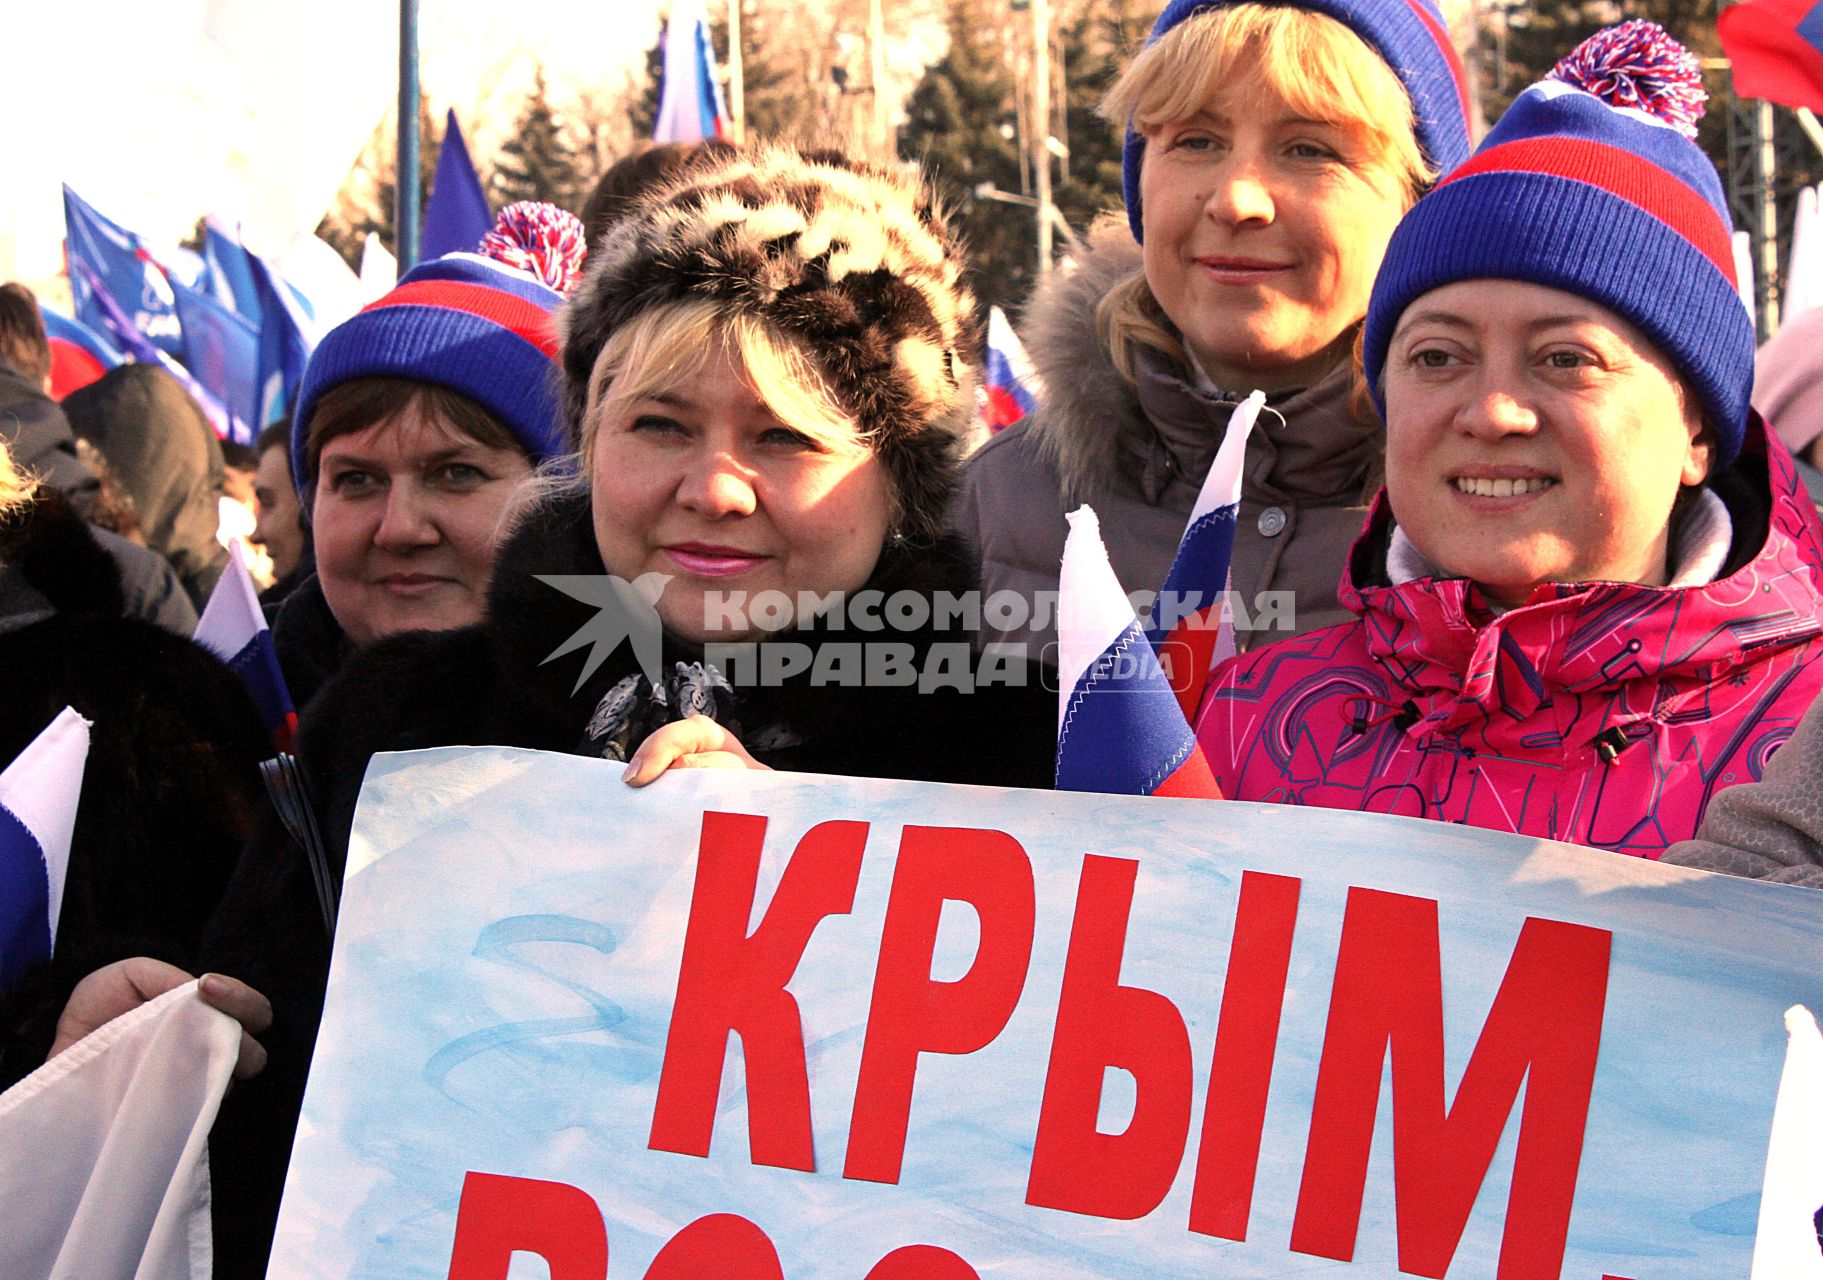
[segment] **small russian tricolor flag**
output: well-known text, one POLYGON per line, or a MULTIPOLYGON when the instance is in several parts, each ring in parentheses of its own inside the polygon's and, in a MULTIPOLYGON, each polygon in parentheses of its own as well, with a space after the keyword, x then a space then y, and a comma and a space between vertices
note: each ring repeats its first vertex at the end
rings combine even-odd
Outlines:
POLYGON ((67 706, 0 774, 0 993, 10 989, 21 977, 50 960, 55 942, 89 740, 90 722, 67 706))
POLYGON ((1070 514, 1059 591, 1059 716, 1056 781, 1058 790, 1219 798, 1219 790, 1186 717, 1109 562, 1093 509, 1084 507, 1070 514))
POLYGON ((1041 384, 1028 356, 1001 307, 990 308, 985 371, 986 400, 983 409, 983 417, 990 433, 996 433, 1017 422, 1035 408, 1041 384))
POLYGON ((1154 605, 1147 632, 1186 718, 1194 721, 1210 671, 1236 652, 1232 612, 1224 606, 1230 582, 1230 566, 1242 484, 1246 445, 1265 403, 1265 393, 1256 390, 1233 411, 1215 458, 1204 481, 1162 589, 1154 605))
POLYGON ((693 143, 709 140, 733 141, 730 118, 722 97, 710 36, 700 0, 676 0, 666 24, 660 102, 653 131, 656 142, 693 143))
POLYGON ((231 564, 215 585, 192 638, 222 660, 246 684, 279 752, 290 752, 298 718, 280 668, 270 631, 258 602, 257 593, 238 541, 231 548, 231 564))

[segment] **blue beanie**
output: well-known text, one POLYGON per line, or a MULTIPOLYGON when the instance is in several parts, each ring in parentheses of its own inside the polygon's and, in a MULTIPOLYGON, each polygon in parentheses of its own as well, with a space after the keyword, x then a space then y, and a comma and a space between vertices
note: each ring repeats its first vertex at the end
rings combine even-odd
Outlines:
POLYGON ((1692 141, 1702 110, 1701 71, 1694 57, 1655 24, 1632 21, 1596 34, 1563 60, 1547 79, 1521 93, 1473 157, 1413 206, 1392 237, 1371 297, 1363 348, 1368 381, 1384 418, 1382 378, 1393 332, 1406 307, 1429 291, 1463 280, 1500 279, 1543 284, 1598 303, 1633 323, 1672 361, 1700 399, 1706 422, 1717 437, 1719 468, 1738 456, 1747 426, 1755 349, 1755 328, 1736 286, 1732 227, 1719 178, 1710 160, 1692 141))
POLYGON ((474 400, 506 426, 535 463, 568 448, 559 413, 558 340, 553 316, 580 267, 586 238, 576 218, 550 205, 522 202, 507 207, 476 253, 452 253, 414 268, 389 292, 328 333, 311 355, 298 393, 291 443, 292 476, 301 495, 309 485, 306 448, 310 419, 321 396, 341 383, 372 376, 407 378, 439 385, 474 400))
MULTIPOLYGON (((1306 10, 1332 18, 1350 29, 1383 58, 1402 82, 1411 100, 1417 138, 1435 171, 1446 172, 1469 156, 1469 112, 1465 76, 1445 22, 1434 0, 1298 0, 1280 6, 1306 10)), ((1122 159, 1125 203, 1134 239, 1143 242, 1140 178, 1146 140, 1129 125, 1122 159)), ((1239 0, 1172 0, 1159 16, 1148 40, 1148 48, 1188 18, 1207 10, 1231 6, 1239 0)))

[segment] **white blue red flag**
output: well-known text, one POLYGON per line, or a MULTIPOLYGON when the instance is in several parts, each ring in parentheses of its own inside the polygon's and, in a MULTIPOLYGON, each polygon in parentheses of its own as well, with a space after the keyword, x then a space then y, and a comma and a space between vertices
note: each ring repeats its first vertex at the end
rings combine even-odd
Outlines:
POLYGON ((1041 383, 1016 333, 1001 308, 995 306, 990 309, 985 374, 986 399, 984 417, 989 433, 995 433, 1017 422, 1035 408, 1041 383))
POLYGON ((126 357, 112 342, 79 321, 64 316, 48 308, 41 307, 52 359, 50 396, 57 401, 100 378, 107 370, 125 362, 126 357))
POLYGON ((1193 722, 1211 669, 1236 653, 1232 611, 1226 607, 1232 551, 1241 492, 1246 445, 1265 402, 1264 392, 1255 391, 1233 411, 1215 459, 1210 466, 1149 621, 1147 633, 1187 719, 1193 722))
POLYGON ((277 657, 270 630, 258 602, 256 589, 243 557, 241 544, 237 542, 229 549, 231 562, 210 595, 192 638, 217 656, 246 684, 279 752, 290 752, 297 718, 277 657))
POLYGON ((1137 795, 1219 797, 1220 793, 1186 717, 1109 562, 1094 511, 1085 506, 1070 514, 1059 591, 1059 718, 1056 779, 1057 789, 1137 795))
POLYGON ((89 748, 89 722, 67 706, 0 774, 0 993, 9 989, 20 977, 49 961, 54 947, 84 769, 89 748))
POLYGON ((667 21, 661 99, 654 130, 655 141, 691 143, 714 139, 731 142, 731 128, 716 72, 714 55, 700 0, 677 0, 667 21))

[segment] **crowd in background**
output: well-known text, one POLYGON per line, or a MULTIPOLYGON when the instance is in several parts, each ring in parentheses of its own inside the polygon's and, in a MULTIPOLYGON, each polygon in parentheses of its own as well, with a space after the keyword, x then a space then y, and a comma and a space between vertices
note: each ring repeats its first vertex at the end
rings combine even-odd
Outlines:
POLYGON ((292 413, 246 449, 225 447, 180 385, 156 365, 127 364, 55 403, 43 324, 27 290, 0 289, 0 661, 15 675, 0 723, 0 759, 11 759, 67 704, 95 726, 53 961, 0 993, 0 1085, 16 1080, 86 1031, 195 973, 247 1030, 243 1071, 213 1136, 217 1275, 261 1275, 324 992, 337 890, 361 775, 375 751, 485 742, 622 760, 634 787, 677 767, 729 767, 1048 787, 1058 724, 1050 625, 1036 608, 1007 626, 927 609, 885 638, 840 607, 736 618, 714 605, 730 589, 792 602, 1055 592, 1069 511, 1091 505, 1129 590, 1162 582, 1230 416, 1257 389, 1266 405, 1246 454, 1230 580, 1239 600, 1288 595, 1273 627, 1242 630, 1190 717, 1221 796, 1454 821, 1789 882, 1823 884, 1823 710, 1807 715, 1823 688, 1823 367, 1803 325, 1760 352, 1732 276, 1731 227, 1717 174, 1692 141, 1701 74, 1661 30, 1632 22, 1579 47, 1472 146, 1459 65, 1426 5, 1172 2, 1104 105, 1126 136, 1126 202, 1026 307, 1026 336, 1046 390, 1034 414, 981 445, 977 399, 983 328, 958 239, 919 175, 780 144, 647 147, 606 174, 581 216, 515 204, 479 247, 422 264, 316 348, 292 413), (273 743, 235 675, 188 638, 236 543, 259 579, 281 670, 302 715, 296 751, 320 843, 280 819, 260 778, 273 743), (654 591, 660 639, 601 655, 573 642, 611 598, 567 594, 540 579, 608 580, 654 591), (899 668, 972 680, 827 679, 886 638, 899 668))

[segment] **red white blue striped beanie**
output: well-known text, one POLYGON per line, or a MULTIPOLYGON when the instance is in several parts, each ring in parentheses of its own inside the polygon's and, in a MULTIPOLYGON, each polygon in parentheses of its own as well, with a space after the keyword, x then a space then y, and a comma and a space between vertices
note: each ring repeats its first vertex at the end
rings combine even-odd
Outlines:
POLYGON ((508 428, 535 463, 569 448, 560 417, 561 385, 555 363, 560 349, 553 315, 579 271, 587 238, 575 217, 550 205, 521 201, 504 210, 476 253, 455 252, 413 268, 395 288, 328 333, 310 357, 299 392, 291 444, 292 475, 301 495, 308 485, 306 446, 311 416, 322 395, 341 383, 368 376, 402 377, 440 385, 475 400, 508 428))
MULTIPOLYGON (((1434 170, 1443 173, 1469 156, 1469 108, 1465 73, 1436 0, 1299 0, 1280 3, 1276 7, 1296 8, 1327 16, 1349 28, 1383 59, 1402 82, 1411 101, 1416 136, 1434 170)), ((1146 140, 1128 124, 1123 157, 1124 201, 1135 240, 1143 242, 1140 178, 1146 140)), ((1158 17, 1146 45, 1151 46, 1182 22, 1204 11, 1232 6, 1241 0, 1172 0, 1158 17)))
POLYGON ((1709 158, 1692 142, 1704 99, 1698 61, 1657 25, 1636 20, 1597 33, 1557 65, 1550 77, 1521 94, 1468 162, 1449 174, 1406 215, 1391 239, 1370 301, 1363 354, 1370 386, 1384 417, 1383 373, 1393 332, 1407 306, 1435 288, 1467 279, 1501 279, 1543 284, 1598 303, 1636 325, 1672 361, 1698 396, 1724 467, 1739 453, 1748 418, 1755 349, 1753 322, 1736 289, 1733 230, 1720 180, 1709 158))

